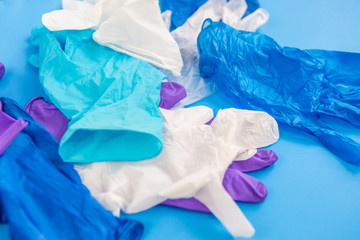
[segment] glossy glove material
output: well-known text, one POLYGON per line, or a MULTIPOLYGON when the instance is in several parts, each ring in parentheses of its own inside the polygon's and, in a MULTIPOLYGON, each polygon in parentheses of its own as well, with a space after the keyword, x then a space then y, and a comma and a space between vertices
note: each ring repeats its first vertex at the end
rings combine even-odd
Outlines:
POLYGON ((170 70, 175 75, 179 75, 183 64, 178 46, 170 34, 162 19, 160 9, 157 0, 125 0, 121 1, 115 0, 100 0, 93 4, 88 1, 63 0, 63 10, 58 10, 43 15, 42 22, 50 31, 67 30, 83 30, 88 28, 92 28, 96 30, 93 35, 94 40, 100 44, 142 60, 146 61, 161 68, 170 70))
POLYGON ((159 154, 162 148, 162 119, 158 107, 160 96, 161 83, 165 76, 145 62, 102 46, 92 40, 93 30, 51 32, 44 27, 32 29, 32 44, 39 47, 39 52, 30 58, 30 62, 40 70, 40 81, 51 100, 64 114, 70 121, 68 128, 60 143, 59 153, 65 161, 78 162, 120 160, 140 160, 150 158, 159 154))
MULTIPOLYGON (((25 106, 25 110, 39 123, 47 130, 60 142, 60 141, 67 129, 69 121, 66 117, 54 104, 46 102, 43 97, 35 97, 25 106)), ((159 106, 163 108, 168 109, 172 108, 175 104, 181 100, 186 97, 186 92, 183 86, 179 84, 172 82, 162 82, 160 94, 161 99, 159 105, 159 106)))
POLYGON ((216 91, 215 83, 208 79, 204 79, 200 76, 199 69, 199 56, 197 48, 197 37, 201 30, 201 27, 205 19, 210 18, 213 20, 217 21, 221 20, 239 29, 249 31, 255 31, 261 26, 266 23, 269 17, 268 13, 263 9, 258 9, 246 17, 242 18, 247 9, 246 0, 232 0, 228 2, 225 0, 210 0, 203 5, 181 26, 171 32, 172 35, 178 44, 180 48, 184 64, 184 66, 181 72, 181 76, 176 77, 169 72, 163 72, 168 76, 168 80, 171 81, 177 82, 184 86, 188 96, 181 102, 180 106, 184 106, 189 105, 210 95, 216 91))
MULTIPOLYGON (((178 1, 170 0, 160 0, 160 7, 163 13, 164 12, 168 10, 172 12, 171 24, 170 29, 171 31, 183 25, 191 15, 193 15, 201 6, 207 2, 207 0, 176 0, 178 1)), ((244 16, 246 16, 251 13, 253 12, 260 7, 258 1, 256 0, 247 0, 246 2, 248 6, 248 8, 244 16)))
MULTIPOLYGON (((267 188, 262 182, 257 180, 249 175, 244 173, 259 170, 273 164, 277 161, 278 157, 272 150, 266 149, 258 149, 256 154, 247 160, 243 161, 235 161, 230 165, 226 171, 222 182, 225 189, 235 201, 258 203, 264 200, 267 195, 267 188)), ((203 212, 210 212, 210 210, 202 203, 194 198, 187 199, 169 199, 161 204, 203 212)))
POLYGON ((360 127, 360 84, 359 80, 360 72, 359 66, 360 60, 360 54, 342 52, 318 50, 303 50, 287 47, 281 48, 273 39, 262 34, 239 31, 223 23, 207 20, 198 39, 198 45, 200 56, 200 71, 202 76, 211 79, 229 97, 243 107, 266 111, 279 121, 316 136, 322 144, 339 157, 352 164, 360 165, 360 144, 336 132, 330 128, 318 122, 318 118, 325 115, 342 119, 360 127))
MULTIPOLYGON (((267 195, 267 190, 265 185, 261 182, 242 172, 245 172, 257 170, 273 164, 277 160, 277 156, 272 150, 264 149, 258 149, 256 154, 246 161, 237 161, 232 163, 226 171, 223 181, 223 186, 233 199, 237 201, 250 202, 259 202, 264 200, 267 195)), ((42 97, 36 97, 28 103, 25 109, 36 121, 40 123, 56 138, 60 140, 64 132, 66 131, 69 120, 61 113, 55 105, 45 102, 42 97)), ((159 106, 166 109, 170 109, 174 104, 181 100, 185 90, 179 84, 163 82, 161 90, 161 100, 159 106)), ((162 203, 163 204, 187 209, 197 211, 210 212, 207 207, 194 198, 188 199, 168 200, 162 203)))
POLYGON ((5 71, 5 68, 4 63, 3 65, 0 61, 0 80, 3 76, 5 71))
POLYGON ((11 239, 20 240, 27 239, 31 240, 46 239, 67 239, 72 240, 85 239, 104 240, 115 239, 129 240, 140 239, 143 232, 143 225, 137 221, 117 218, 103 208, 90 194, 86 187, 82 185, 79 177, 71 164, 63 162, 57 153, 58 144, 54 138, 13 101, 2 97, 2 110, 7 114, 7 118, 12 121, 25 121, 29 123, 16 137, 0 157, 0 208, 1 219, 8 222, 11 239))
POLYGON ((194 197, 205 205, 225 226, 234 236, 250 237, 254 234, 254 230, 236 204, 222 186, 222 180, 229 165, 235 160, 244 160, 254 155, 257 147, 263 147, 276 142, 279 136, 276 121, 265 113, 261 112, 232 109, 220 110, 214 121, 209 125, 205 125, 213 116, 213 110, 207 107, 193 107, 174 110, 161 110, 164 120, 164 147, 159 156, 145 161, 131 162, 102 162, 87 164, 77 164, 76 168, 83 182, 89 189, 92 195, 106 208, 112 211, 114 215, 119 215, 121 210, 130 213, 140 212, 156 205, 168 199, 187 198, 194 197))

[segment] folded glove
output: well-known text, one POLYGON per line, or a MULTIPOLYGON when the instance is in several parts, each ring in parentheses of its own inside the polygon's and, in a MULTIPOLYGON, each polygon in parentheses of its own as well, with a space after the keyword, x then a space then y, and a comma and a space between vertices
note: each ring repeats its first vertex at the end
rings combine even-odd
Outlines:
MULTIPOLYGON (((9 230, 11 239, 27 239, 31 240, 46 239, 66 239, 73 240, 84 239, 105 240, 114 239, 129 240, 140 239, 143 232, 143 225, 134 220, 116 218, 102 207, 90 194, 86 187, 82 185, 79 177, 71 163, 64 163, 57 153, 58 144, 52 136, 12 100, 1 97, 0 102, 0 132, 5 130, 14 134, 17 130, 17 135, 8 146, 0 157, 0 208, 1 220, 9 222, 9 230)), ((0 135, 0 142, 9 141, 9 135, 0 135)))
MULTIPOLYGON (((183 0, 179 1, 169 0, 161 0, 160 3, 160 7, 162 11, 163 12, 167 11, 171 11, 172 12, 171 25, 170 29, 171 31, 183 25, 190 16, 197 11, 199 7, 200 7, 208 1, 206 0, 183 0)), ((260 7, 258 1, 256 0, 246 0, 248 7, 244 16, 246 16, 251 13, 253 12, 260 7)))
MULTIPOLYGON (((230 165, 226 171, 222 182, 225 189, 235 201, 247 202, 251 202, 255 203, 263 201, 267 195, 267 188, 263 183, 244 173, 262 169, 275 163, 277 159, 277 155, 272 150, 264 149, 258 149, 256 154, 247 160, 241 161, 235 161, 230 165)), ((187 199, 169 199, 161 204, 203 212, 210 212, 210 210, 202 203, 194 198, 187 199)))
POLYGON ((358 66, 360 62, 360 54, 320 50, 302 50, 295 48, 281 47, 271 38, 262 34, 239 31, 221 22, 213 22, 209 19, 204 22, 203 29, 198 38, 198 47, 200 55, 200 61, 199 66, 201 75, 214 81, 222 92, 242 107, 266 111, 281 122, 316 136, 323 145, 342 159, 352 164, 360 165, 360 144, 340 134, 318 121, 323 116, 332 116, 349 122, 360 127, 360 83, 359 79, 360 73, 358 66))
POLYGON ((1 62, 0 64, 0 80, 3 76, 5 71, 5 67, 1 62))
POLYGON ((165 76, 147 63, 122 53, 119 53, 98 44, 92 40, 93 30, 51 32, 44 27, 32 29, 32 44, 39 47, 38 53, 30 57, 30 62, 40 70, 40 81, 46 93, 52 101, 70 121, 68 128, 60 143, 59 152, 64 161, 77 162, 121 160, 140 160, 150 158, 159 154, 162 148, 162 119, 158 108, 161 84, 165 76))
POLYGON ((249 237, 253 235, 254 230, 236 204, 222 186, 222 180, 229 165, 235 160, 244 160, 254 155, 257 147, 263 147, 278 141, 278 130, 276 121, 265 113, 232 109, 220 110, 211 125, 205 125, 213 116, 212 108, 204 107, 194 107, 171 110, 161 109, 164 120, 164 147, 159 156, 145 161, 131 162, 100 162, 88 164, 77 164, 76 168, 83 182, 89 189, 92 195, 107 209, 112 211, 114 215, 119 215, 121 210, 130 213, 140 212, 156 205, 168 199, 187 198, 194 197, 206 206, 225 226, 234 236, 240 236, 249 237))
MULTIPOLYGON (((277 160, 277 156, 272 150, 264 149, 259 149, 256 154, 246 161, 237 161, 232 163, 227 170, 222 182, 225 189, 234 200, 246 202, 259 202, 264 200, 267 195, 267 190, 265 185, 261 182, 242 172, 245 172, 257 170, 273 164, 277 160)), ((25 109, 34 119, 40 123, 55 137, 60 140, 64 132, 66 131, 69 120, 61 113, 55 105, 45 102, 42 97, 37 97, 32 100, 26 105, 25 109)), ((161 100, 159 106, 166 109, 170 109, 173 105, 183 98, 185 92, 181 85, 174 83, 168 83, 166 82, 162 84, 161 93, 161 100)), ((209 210, 201 203, 193 198, 189 199, 168 200, 162 203, 163 204, 187 209, 196 211, 209 212, 209 210)))
MULTIPOLYGON (((39 123, 55 137, 57 141, 61 142, 60 141, 67 129, 70 120, 66 118, 66 117, 54 104, 46 102, 43 97, 36 97, 31 100, 28 103, 25 107, 25 110, 39 123)), ((163 108, 168 109, 172 108, 175 104, 181 100, 186 97, 186 92, 183 86, 179 84, 172 82, 163 82, 161 86, 160 96, 161 98, 159 106, 163 108)))
POLYGON ((205 19, 210 18, 216 21, 221 20, 239 29, 249 31, 255 31, 261 26, 267 22, 269 14, 263 9, 258 9, 246 17, 242 18, 247 8, 245 0, 232 0, 228 2, 225 0, 210 0, 203 5, 181 26, 171 32, 172 35, 178 44, 180 49, 184 64, 183 68, 181 72, 181 76, 175 76, 168 71, 163 71, 167 75, 169 81, 177 82, 184 86, 188 96, 181 102, 180 106, 186 106, 202 99, 210 95, 216 91, 215 83, 208 79, 204 79, 200 76, 198 63, 199 57, 196 39, 201 30, 201 26, 205 19))
POLYGON ((148 62, 156 66, 169 70, 175 75, 179 75, 183 64, 178 46, 171 36, 162 19, 160 9, 157 0, 125 0, 121 1, 113 0, 100 0, 93 4, 94 1, 63 0, 63 10, 58 10, 43 15, 42 22, 50 31, 67 30, 83 30, 88 28, 92 28, 96 30, 93 35, 94 40, 98 43, 134 57, 148 62))

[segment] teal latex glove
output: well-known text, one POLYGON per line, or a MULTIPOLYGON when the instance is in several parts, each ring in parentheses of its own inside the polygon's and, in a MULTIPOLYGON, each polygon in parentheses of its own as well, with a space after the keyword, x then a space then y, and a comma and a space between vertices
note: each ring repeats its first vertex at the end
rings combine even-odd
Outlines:
POLYGON ((38 53, 30 57, 30 61, 34 66, 39 68, 40 74, 40 81, 51 100, 65 115, 70 121, 68 129, 60 143, 59 152, 64 161, 83 162, 123 160, 131 161, 152 158, 159 154, 162 148, 162 118, 158 108, 160 97, 161 83, 165 76, 147 63, 122 53, 116 52, 93 41, 92 36, 93 30, 51 32, 44 27, 33 28, 31 43, 39 48, 38 53))

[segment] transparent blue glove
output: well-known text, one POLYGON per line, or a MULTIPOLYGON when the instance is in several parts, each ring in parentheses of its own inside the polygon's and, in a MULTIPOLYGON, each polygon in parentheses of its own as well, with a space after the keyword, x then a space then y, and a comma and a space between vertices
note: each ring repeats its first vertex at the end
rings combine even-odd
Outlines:
POLYGON ((266 111, 281 122, 316 136, 322 144, 338 156, 351 164, 360 165, 360 145, 351 139, 346 137, 317 121, 319 117, 324 116, 336 117, 349 122, 356 126, 360 126, 360 71, 359 67, 360 61, 360 54, 342 52, 318 50, 304 50, 286 47, 282 48, 271 38, 263 34, 240 31, 234 29, 224 23, 214 22, 208 19, 203 23, 203 29, 198 38, 198 46, 200 57, 199 64, 200 72, 203 77, 211 78, 216 84, 220 90, 237 103, 244 107, 266 111))

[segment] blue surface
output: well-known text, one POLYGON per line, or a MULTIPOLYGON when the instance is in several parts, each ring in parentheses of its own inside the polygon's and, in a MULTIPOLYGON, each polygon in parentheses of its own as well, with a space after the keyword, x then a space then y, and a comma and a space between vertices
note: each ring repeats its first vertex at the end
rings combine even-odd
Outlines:
MULTIPOLYGON (((269 196, 262 204, 238 204, 257 230, 253 239, 279 240, 320 239, 334 240, 338 239, 355 240, 360 239, 360 230, 358 226, 360 221, 360 169, 343 162, 321 146, 314 137, 280 125, 281 138, 278 143, 270 147, 279 155, 279 160, 275 165, 251 175, 261 180, 268 186, 269 196)), ((272 37, 281 45, 296 47, 360 52, 360 29, 357 25, 360 21, 360 0, 319 0, 315 1, 261 0, 261 5, 270 12, 270 21, 262 28, 262 32, 272 37)), ((0 0, 0 60, 7 68, 4 78, 0 82, 0 96, 14 97, 23 107, 32 97, 43 94, 38 79, 37 71, 26 62, 30 46, 28 42, 31 28, 41 23, 41 14, 60 7, 60 0, 43 1, 37 0, 28 1, 22 0, 0 0)), ((174 240, 213 239, 233 239, 215 217, 204 213, 196 213, 164 206, 159 206, 139 214, 128 215, 128 217, 140 220, 145 224, 145 234, 143 239, 150 240, 170 239, 174 240)), ((196 104, 209 106, 215 109, 236 106, 220 94, 216 94, 196 104)), ((360 142, 360 130, 340 121, 329 119, 335 129, 360 142)), ((6 226, 0 224, 0 239, 8 239, 6 226)))

